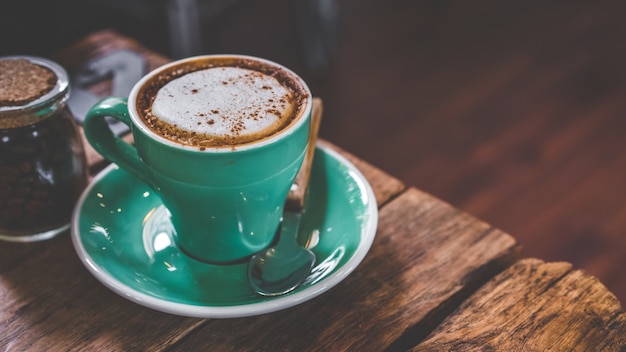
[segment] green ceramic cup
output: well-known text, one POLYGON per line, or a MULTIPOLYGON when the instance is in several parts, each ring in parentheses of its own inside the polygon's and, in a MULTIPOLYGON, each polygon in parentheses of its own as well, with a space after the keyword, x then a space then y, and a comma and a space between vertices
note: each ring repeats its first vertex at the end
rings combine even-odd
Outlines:
MULTIPOLYGON (((270 245, 274 239, 282 215, 284 202, 304 157, 309 131, 312 100, 310 91, 303 80, 283 66, 263 59, 230 55, 226 58, 243 58, 269 66, 274 70, 288 73, 304 91, 304 102, 295 120, 281 131, 259 141, 228 147, 197 147, 176 143, 157 134, 144 123, 138 112, 137 101, 142 87, 162 73, 190 63, 222 60, 227 56, 205 56, 183 59, 161 67, 149 73, 136 84, 127 99, 112 97, 107 98, 95 105, 86 116, 84 128, 87 139, 94 148, 106 158, 150 186, 161 198, 171 215, 177 246, 190 257, 207 263, 226 264, 241 262, 270 245), (112 133, 105 119, 108 115, 130 126, 134 139, 134 145, 128 144, 112 133)), ((128 237, 142 235, 129 233, 128 237)))

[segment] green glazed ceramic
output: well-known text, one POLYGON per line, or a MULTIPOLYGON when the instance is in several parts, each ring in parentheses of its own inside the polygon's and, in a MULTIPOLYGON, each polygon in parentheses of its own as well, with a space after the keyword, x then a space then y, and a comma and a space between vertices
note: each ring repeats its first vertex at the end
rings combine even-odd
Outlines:
POLYGON ((137 100, 143 86, 161 72, 170 72, 191 61, 203 65, 227 59, 240 58, 270 66, 276 71, 291 71, 277 64, 263 59, 230 55, 210 55, 183 59, 163 66, 148 74, 134 86, 127 100, 114 97, 108 98, 95 105, 87 114, 84 124, 85 134, 91 145, 106 158, 150 186, 156 191, 171 214, 171 221, 176 230, 173 234, 176 243, 187 255, 209 263, 225 264, 244 261, 272 243, 281 218, 284 203, 291 185, 302 163, 308 139, 312 101, 311 95, 305 83, 293 73, 288 76, 298 83, 306 93, 302 109, 297 118, 281 131, 258 141, 227 147, 201 147, 179 144, 157 134, 146 126, 137 112, 137 100), (107 126, 106 117, 116 118, 131 128, 135 145, 128 144, 113 134, 107 126))
POLYGON ((184 316, 211 318, 239 317, 256 315, 284 309, 305 302, 335 286, 350 274, 363 259, 371 246, 377 227, 377 204, 370 186, 359 171, 344 158, 328 148, 317 146, 311 177, 310 193, 301 225, 301 243, 311 242, 308 247, 315 253, 317 261, 312 273, 300 287, 288 294, 274 297, 263 297, 252 291, 247 280, 247 263, 224 265, 206 264, 184 255, 174 242, 170 215, 153 189, 113 164, 97 175, 82 195, 75 209, 72 224, 72 238, 77 254, 90 272, 106 286, 127 299, 156 310, 184 316))

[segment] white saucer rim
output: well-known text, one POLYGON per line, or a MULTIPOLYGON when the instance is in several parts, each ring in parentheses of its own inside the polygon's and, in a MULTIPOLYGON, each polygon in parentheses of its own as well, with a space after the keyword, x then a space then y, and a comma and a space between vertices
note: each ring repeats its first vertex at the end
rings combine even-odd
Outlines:
POLYGON ((71 238, 77 254, 90 273, 101 283, 119 295, 140 305, 159 311, 180 316, 200 318, 233 318, 254 316, 273 312, 289 308, 312 299, 327 291, 341 282, 361 263, 369 251, 375 237, 378 223, 378 205, 373 191, 369 183, 360 171, 346 158, 328 146, 318 143, 316 146, 348 168, 355 180, 359 181, 367 207, 366 212, 367 216, 361 226, 360 241, 357 249, 350 259, 333 273, 311 286, 291 293, 258 302, 231 306, 217 306, 195 305, 183 303, 173 302, 151 296, 126 285, 110 274, 103 270, 91 258, 83 245, 78 231, 82 206, 88 194, 95 185, 111 171, 120 168, 115 164, 110 164, 98 173, 84 190, 77 202, 73 212, 71 227, 71 238))

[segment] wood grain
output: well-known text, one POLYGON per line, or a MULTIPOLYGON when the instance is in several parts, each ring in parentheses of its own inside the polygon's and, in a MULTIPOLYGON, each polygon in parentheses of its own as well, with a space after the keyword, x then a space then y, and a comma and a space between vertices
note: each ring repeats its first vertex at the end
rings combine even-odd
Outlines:
POLYGON ((201 326, 175 346, 176 351, 213 349, 224 351, 377 351, 409 347, 419 341, 419 334, 430 331, 477 287, 515 260, 519 248, 513 238, 466 214, 416 189, 410 189, 385 205, 381 210, 377 236, 369 254, 353 274, 335 288, 314 300, 288 310, 251 318, 227 320, 212 320, 201 326))
MULTIPOLYGON (((625 236, 626 186, 625 140, 623 132, 626 127, 626 46, 622 45, 626 32, 626 2, 621 0, 579 1, 507 1, 487 0, 478 3, 459 0, 443 1, 340 0, 341 17, 335 55, 326 76, 308 75, 296 50, 290 24, 279 20, 268 25, 267 18, 281 19, 288 15, 289 0, 272 0, 271 4, 251 2, 219 20, 205 24, 205 49, 210 52, 246 52, 276 60, 304 75, 314 94, 325 101, 325 121, 320 136, 370 162, 408 184, 424 190, 514 235, 524 246, 525 255, 551 261, 568 261, 600 278, 622 302, 626 302, 626 243, 625 236)), ((158 43, 160 37, 135 30, 134 34, 147 43, 158 43)))
MULTIPOLYGON (((621 45, 626 34, 626 2, 617 0, 585 1, 537 1, 507 2, 488 0, 479 3, 460 1, 364 1, 347 0, 341 2, 343 14, 337 54, 330 73, 313 85, 313 92, 325 100, 326 118, 320 135, 397 177, 403 182, 428 192, 514 235, 524 247, 524 256, 540 258, 547 261, 567 261, 597 277, 626 305, 626 221, 626 186, 626 137, 626 65, 626 46, 621 45)), ((218 50, 249 46, 232 41, 239 32, 225 31, 213 40, 211 49, 218 50)), ((282 51, 274 50, 270 54, 284 61, 292 57, 286 45, 282 51)), ((237 20, 254 20, 243 15, 232 20, 229 30, 236 30, 237 20)))
POLYGON ((625 316, 617 299, 595 278, 580 270, 572 270, 572 264, 562 262, 548 263, 535 259, 526 259, 517 263, 496 277, 479 290, 448 318, 421 344, 413 349, 413 351, 562 351, 623 351, 626 347, 626 331, 625 316))
POLYGON ((361 159, 349 152, 326 140, 319 140, 318 143, 331 148, 337 151, 362 172, 372 187, 379 207, 400 193, 406 187, 403 182, 385 172, 379 168, 361 159))
MULTIPOLYGON (((327 141, 319 141, 335 149, 358 167, 372 186, 380 209, 377 234, 372 248, 361 265, 338 286, 311 301, 283 311, 255 317, 224 320, 189 319, 156 312, 119 297, 95 280, 76 258, 68 235, 44 242, 27 244, 2 244, 0 251, 0 350, 100 350, 104 351, 159 350, 315 351, 340 350, 491 351, 597 350, 620 351, 626 349, 626 319, 617 299, 597 279, 567 263, 526 259, 516 262, 520 254, 520 243, 495 227, 416 188, 406 188, 401 181, 327 141)), ((432 103, 424 120, 411 122, 411 129, 425 128, 425 139, 416 139, 406 131, 401 151, 413 150, 424 158, 418 174, 444 184, 454 181, 458 188, 454 192, 478 206, 501 207, 496 192, 487 192, 485 198, 477 198, 471 185, 482 184, 481 165, 510 165, 494 161, 499 147, 524 161, 535 160, 535 153, 522 150, 515 144, 544 123, 541 116, 549 116, 563 106, 546 99, 540 106, 542 114, 525 120, 523 108, 516 124, 523 132, 507 132, 482 148, 447 159, 451 155, 443 144, 442 153, 424 154, 422 142, 442 137, 438 118, 451 123, 458 114, 474 110, 512 81, 530 93, 570 74, 568 69, 584 63, 587 58, 574 58, 561 70, 546 70, 539 81, 525 79, 529 64, 526 58, 519 58, 496 66, 485 80, 452 92, 456 103, 448 106, 445 99, 437 99, 443 88, 435 75, 424 75, 428 88, 417 88, 432 103), (440 172, 448 160, 462 166, 450 173, 440 172)), ((402 157, 405 167, 413 168, 403 153, 389 153, 368 139, 352 144, 373 126, 378 136, 395 135, 387 121, 364 121, 361 117, 377 112, 354 110, 355 121, 333 119, 328 128, 342 134, 339 145, 372 145, 373 155, 383 155, 381 164, 385 166, 390 155, 402 157)), ((168 61, 164 57, 144 50, 138 43, 106 30, 80 42, 78 54, 61 50, 70 68, 81 63, 79 58, 121 47, 136 48, 151 57, 152 66, 168 61)), ((561 161, 570 140, 587 135, 599 151, 608 146, 618 147, 615 131, 586 134, 594 125, 576 117, 577 124, 566 128, 550 144, 546 155, 561 161)), ((402 80, 374 71, 350 83, 363 88, 361 99, 372 99, 380 90, 359 79, 400 84, 402 80)), ((625 224, 623 207, 605 216, 605 232, 618 231, 625 224)), ((415 22, 415 14, 402 10, 396 19, 390 10, 375 18, 382 24, 394 17, 394 23, 415 22)), ((568 199, 578 201, 603 189, 582 177, 585 186, 568 199)), ((593 112, 618 113, 623 105, 612 97, 593 112)), ((477 73, 460 68, 447 72, 444 78, 465 80, 477 73)), ((502 125, 482 131, 478 125, 461 124, 476 133, 500 134, 502 125)), ((600 165, 599 177, 590 179, 614 182, 615 175, 600 165)), ((532 178, 532 173, 521 167, 509 172, 532 178)), ((410 98, 409 91, 392 98, 391 103, 410 98)), ((377 7, 367 2, 357 9, 367 12, 377 7)), ((550 191, 549 184, 559 184, 559 176, 540 189, 550 191)), ((463 141, 467 129, 452 134, 463 141)), ((106 83, 94 90, 107 95, 106 83)), ((348 111, 336 110, 337 105, 330 109, 339 117, 348 111)), ((93 154, 89 160, 100 165, 103 161, 93 154)), ((509 195, 525 192, 521 184, 509 195)), ((350 49, 372 41, 369 37, 350 49)), ((413 63, 410 57, 393 59, 413 63)), ((620 159, 620 152, 606 159, 620 159)), ((354 62, 354 69, 367 64, 354 62)), ((388 7, 396 12, 403 6, 388 7)), ((540 138, 552 138, 551 132, 540 138)), ((400 119, 402 114, 389 114, 400 119)), ((498 185, 503 193, 508 188, 498 185)))
MULTIPOLYGON (((90 60, 104 55, 117 50, 126 49, 131 50, 136 52, 146 59, 147 70, 152 70, 169 62, 169 58, 145 47, 136 40, 129 37, 124 37, 120 41, 121 36, 116 30, 106 28, 96 32, 86 34, 85 37, 70 45, 58 50, 52 55, 54 59, 62 63, 64 67, 69 71, 73 71, 77 70, 84 64, 90 60)), ((101 95, 106 96, 111 90, 106 86, 112 82, 103 81, 105 82, 93 86, 93 93, 102 92, 101 95)))
POLYGON ((201 320, 178 317, 161 313, 145 308, 118 296, 94 279, 84 267, 76 255, 67 233, 58 238, 40 243, 25 244, 13 243, 3 243, 0 247, 0 339, 0 349, 11 351, 59 351, 82 350, 120 351, 157 349, 161 346, 173 343, 200 324, 201 320))
MULTIPOLYGON (((100 350, 104 351, 157 350, 164 349, 182 339, 191 331, 203 324, 205 320, 172 316, 145 308, 116 295, 98 282, 90 275, 77 258, 68 235, 64 234, 56 239, 39 243, 22 244, 6 243, 0 246, 0 329, 0 349, 25 350, 100 350)), ((95 34, 79 42, 74 51, 61 51, 70 59, 85 58, 112 50, 119 48, 131 48, 145 54, 145 49, 137 47, 135 42, 112 31, 103 31, 95 34)), ((383 204, 405 188, 399 181, 353 156, 347 156, 360 165, 366 178, 372 181, 379 204, 383 204)), ((93 172, 97 172, 106 162, 93 149, 87 148, 87 156, 93 172)), ((161 56, 149 54, 154 66, 167 62, 161 56)), ((94 90, 105 96, 109 94, 110 87, 101 84, 94 90)), ((132 136, 128 135, 126 141, 132 143, 132 136)))
MULTIPOLYGON (((0 246, 0 308, 0 330, 7 333, 0 336, 0 346, 6 346, 18 350, 85 350, 95 349, 105 351, 147 350, 160 350, 173 344, 186 337, 191 331, 206 323, 201 319, 192 319, 168 315, 145 308, 116 295, 98 282, 89 274, 76 257, 70 239, 65 235, 53 240, 40 243, 22 244, 7 243, 0 246)), ((383 205, 404 189, 401 183, 378 169, 346 153, 347 157, 361 167, 361 171, 374 187, 378 203, 383 205)), ((289 310, 278 314, 287 318, 287 325, 293 324, 292 319, 298 317, 298 311, 289 310)), ((323 314, 325 302, 334 298, 327 298, 308 308, 323 314)), ((254 318, 234 320, 250 323, 255 322, 254 318)), ((272 338, 265 347, 269 350, 274 343, 272 338)), ((200 340, 193 345, 206 341, 200 334, 200 340)), ((257 326, 251 329, 258 330, 262 328, 257 326)))
MULTIPOLYGON (((625 223, 626 167, 623 159, 626 143, 623 137, 626 109, 626 46, 622 45, 626 32, 626 2, 622 0, 577 1, 507 1, 485 0, 478 3, 459 0, 433 1, 336 0, 340 13, 332 63, 323 76, 308 73, 298 49, 299 38, 293 22, 291 0, 246 1, 201 25, 205 53, 244 53, 276 60, 304 76, 314 95, 324 99, 326 114, 320 135, 400 179, 404 183, 418 187, 514 235, 524 246, 526 255, 550 261, 568 261, 600 278, 622 302, 626 302, 626 258, 625 223), (581 189, 570 197, 570 189, 581 189)), ((167 56, 169 43, 167 29, 162 21, 147 20, 85 0, 31 1, 6 1, 0 13, 4 54, 49 54, 55 49, 96 30, 112 27, 157 52, 167 56), (32 33, 17 30, 27 23, 32 33), (37 5, 37 13, 28 10, 37 5)), ((80 63, 79 59, 66 54, 71 62, 80 63)))

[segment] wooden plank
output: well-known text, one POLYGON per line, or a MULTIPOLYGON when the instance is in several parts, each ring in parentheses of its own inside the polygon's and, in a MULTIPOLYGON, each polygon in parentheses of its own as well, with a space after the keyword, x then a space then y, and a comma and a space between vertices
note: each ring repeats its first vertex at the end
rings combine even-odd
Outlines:
MULTIPOLYGON (((489 0, 482 7, 470 2, 393 2, 345 2, 341 43, 330 75, 314 91, 323 98, 329 114, 321 134, 404 181, 439 197, 514 235, 526 247, 525 255, 550 260, 565 260, 596 275, 626 304, 626 261, 625 226, 606 232, 602 230, 604 218, 573 209, 583 205, 607 214, 619 212, 623 203, 605 202, 604 196, 624 190, 624 162, 611 157, 626 150, 624 135, 626 110, 626 45, 620 45, 626 32, 626 1, 576 2, 517 1, 506 2, 489 0), (580 201, 566 201, 569 190, 580 186, 579 182, 594 182, 599 192, 580 194, 580 201), (605 182, 595 180, 598 166, 617 176, 605 182), (597 143, 594 138, 607 138, 607 142, 597 143), (605 247, 614 253, 607 258, 605 247)), ((221 42, 234 41, 241 33, 223 32, 221 42)), ((232 28, 252 19, 241 17, 232 28)), ((289 57, 284 52, 275 52, 276 58, 289 57)))
MULTIPOLYGON (((0 347, 8 346, 17 350, 75 349, 96 350, 156 350, 173 344, 201 324, 205 320, 177 317, 150 310, 119 297, 96 281, 86 270, 75 255, 69 237, 64 235, 53 240, 37 243, 24 244, 8 243, 0 246, 0 332, 0 347)), ((67 52, 68 65, 72 67, 74 59, 85 60, 89 57, 117 48, 133 48, 143 53, 143 49, 134 47, 135 43, 108 30, 93 35, 82 41, 76 50, 67 52)), ((396 179, 352 155, 333 147, 358 166, 372 185, 379 205, 394 197, 404 189, 404 185, 396 179)), ((89 164, 94 174, 107 162, 83 139, 89 164)), ((94 92, 106 96, 111 90, 105 83, 94 88, 94 92)), ((167 61, 158 55, 149 60, 154 67, 167 61)), ((126 135, 125 140, 132 144, 132 135, 126 135)))
POLYGON ((619 302, 596 278, 578 270, 572 270, 572 265, 564 262, 548 263, 535 259, 526 259, 517 263, 496 277, 479 290, 448 318, 421 344, 413 349, 413 351, 552 351, 624 351, 626 347, 626 319, 619 302))
POLYGON ((175 345, 175 350, 234 350, 257 351, 283 350, 294 351, 379 351, 389 348, 394 350, 413 345, 419 340, 419 332, 426 334, 430 331, 477 287, 514 261, 519 249, 513 238, 431 196, 414 189, 410 189, 382 207, 377 236, 369 254, 353 274, 335 288, 311 301, 287 310, 251 318, 226 320, 211 320, 194 331, 175 345))
MULTIPOLYGON (((374 350, 381 346, 387 346, 391 349, 413 345, 441 319, 471 290, 471 285, 464 286, 466 282, 478 284, 482 278, 491 276, 477 267, 462 279, 458 286, 442 288, 442 271, 450 268, 452 264, 463 264, 464 256, 494 256, 489 237, 497 236, 496 246, 507 238, 498 231, 475 223, 472 231, 459 225, 449 224, 453 229, 445 229, 446 223, 439 211, 427 210, 415 205, 413 201, 423 197, 410 190, 398 198, 398 187, 391 187, 392 191, 387 194, 387 178, 374 176, 367 167, 360 167, 357 157, 353 162, 363 171, 375 190, 379 204, 384 204, 376 242, 366 260, 351 277, 331 291, 306 304, 286 311, 252 319, 240 319, 231 321, 208 321, 201 331, 187 336, 189 332, 205 321, 189 320, 153 312, 128 302, 108 291, 87 274, 70 250, 71 245, 66 237, 35 244, 3 244, 0 249, 0 350, 76 349, 91 350, 134 350, 165 349, 169 346, 180 347, 173 349, 212 350, 217 349, 213 343, 225 347, 265 350, 272 349, 339 349, 374 350), (439 251, 430 246, 441 241, 441 235, 432 235, 446 231, 461 233, 462 244, 449 252, 439 251), (472 237, 466 232, 474 232, 480 228, 487 229, 481 233, 486 237, 476 236, 470 246, 463 242, 472 237), (440 265, 445 264, 441 269, 430 267, 426 268, 422 262, 428 256, 440 265), (464 245, 472 249, 473 253, 465 253, 456 260, 450 256, 458 255, 464 245), (438 215, 439 223, 426 222, 426 213, 438 215), (368 342, 377 338, 384 340, 369 346, 368 342), (352 326, 344 325, 339 322, 360 324, 352 326), (240 339, 233 342, 231 334, 240 339), (436 226, 427 231, 424 226, 436 226), (377 321, 381 321, 381 328, 376 327, 377 321), (353 342, 362 337, 364 342, 353 342), (436 287, 430 287, 431 282, 435 283, 436 287), (428 321, 427 326, 421 321, 428 321), (422 248, 433 248, 427 251, 422 248), (150 340, 156 335, 156 340, 150 340)), ((420 155, 425 155, 431 160, 445 160, 447 154, 458 155, 445 162, 438 162, 435 167, 423 167, 413 174, 417 179, 416 183, 424 186, 429 182, 437 184, 442 174, 456 174, 461 183, 466 183, 470 178, 464 177, 461 168, 467 165, 457 163, 466 155, 458 152, 472 149, 457 147, 463 145, 472 147, 472 143, 449 143, 455 139, 444 133, 450 129, 437 128, 441 124, 433 123, 434 128, 411 129, 412 133, 406 133, 406 138, 399 138, 397 133, 391 130, 381 130, 380 126, 398 126, 407 131, 407 125, 400 120, 390 123, 389 119, 401 117, 412 123, 425 120, 440 121, 441 117, 436 114, 424 114, 435 109, 437 105, 446 106, 452 97, 463 97, 466 93, 454 89, 449 82, 460 82, 457 73, 471 72, 464 82, 471 82, 473 77, 482 77, 492 69, 494 62, 506 62, 509 58, 508 54, 491 56, 491 62, 484 60, 485 55, 472 55, 477 52, 476 47, 503 52, 502 46, 486 44, 472 38, 484 38, 471 30, 457 43, 447 43, 460 45, 437 45, 430 51, 434 56, 418 59, 410 55, 397 55, 391 58, 391 65, 377 65, 388 71, 375 71, 370 61, 350 60, 350 51, 342 50, 342 70, 334 70, 341 75, 333 77, 333 83, 350 82, 343 84, 330 84, 328 93, 329 109, 337 117, 326 121, 334 121, 335 125, 327 125, 327 131, 334 131, 343 143, 363 155, 363 150, 371 150, 370 154, 379 157, 373 160, 387 160, 385 169, 392 169, 392 156, 405 163, 395 170, 407 167, 406 158, 407 150, 420 153, 415 160, 421 159, 420 155), (377 139, 377 143, 372 143, 365 128, 360 127, 363 123, 374 127, 377 137, 385 135, 390 139, 377 139), (419 143, 417 149, 405 141, 423 141, 425 135, 441 143, 419 143), (363 101, 374 101, 363 94, 363 88, 378 100, 389 104, 363 104, 363 101), (397 153, 381 147, 385 143, 397 146, 397 153), (363 119, 367 116, 385 116, 384 120, 363 119), (395 67, 402 67, 400 76, 396 74, 395 67), (407 67, 411 69, 417 68, 421 71, 405 71, 407 67), (399 88, 380 90, 381 86, 399 88), (437 157, 432 156, 435 150, 440 150, 437 157), (414 97, 419 97, 420 102, 416 105, 414 97), (429 101, 434 101, 433 106, 429 107, 429 101), (470 65, 456 65, 460 62, 470 65), (460 93, 450 95, 450 91, 460 93), (481 61, 482 66, 474 64, 481 61), (378 85, 370 84, 374 80, 378 85), (401 90, 406 94, 397 94, 401 90), (362 75, 366 70, 369 75, 362 75), (423 83, 416 87, 416 82, 423 83), (405 102, 411 103, 406 108, 405 102), (350 105, 351 98, 354 104, 350 105)), ((505 16, 492 16, 494 10, 487 11, 483 17, 496 18, 499 29, 503 23, 506 30, 502 32, 528 33, 518 25, 513 26, 500 20, 514 14, 515 23, 533 23, 535 28, 561 28, 549 36, 550 40, 537 44, 535 36, 529 36, 523 41, 516 41, 512 53, 517 61, 521 42, 531 53, 541 51, 540 59, 548 58, 548 73, 562 64, 562 60, 553 60, 556 50, 564 46, 544 45, 557 40, 561 44, 563 35, 568 35, 575 47, 589 49, 589 45, 579 45, 582 37, 585 42, 604 43, 606 47, 614 47, 614 37, 602 35, 608 33, 620 33, 624 23, 613 6, 606 7, 609 13, 609 23, 620 23, 606 27, 606 16, 597 16, 597 7, 574 7, 576 16, 565 17, 573 26, 561 26, 553 14, 565 13, 560 6, 550 6, 549 11, 536 11, 532 8, 506 5, 505 16), (541 21, 527 21, 538 16, 541 21), (603 24, 599 32, 597 24, 603 24)), ((565 295, 570 302, 588 298, 596 290, 591 288, 594 280, 585 275, 570 276, 572 272, 568 264, 539 264, 550 267, 546 276, 554 275, 553 279, 543 279, 521 269, 518 278, 526 278, 526 283, 516 283, 514 278, 510 277, 510 285, 502 286, 491 281, 485 287, 504 288, 498 293, 503 297, 520 297, 520 302, 528 302, 527 308, 538 313, 543 312, 532 307, 536 304, 540 307, 554 304, 561 308, 553 319, 536 320, 529 318, 519 326, 521 330, 531 325, 546 323, 543 327, 555 328, 569 327, 570 321, 559 318, 563 310, 571 319, 570 307, 559 303, 565 295), (535 291, 528 286, 543 286, 542 295, 534 296, 538 301, 524 301, 523 292, 535 291), (575 287, 580 284, 587 289, 581 293, 574 289, 568 291, 567 284, 575 287), (543 295, 554 290, 562 292, 551 298, 543 295), (552 280, 549 284, 541 280, 552 280)), ((432 8, 429 3, 422 11, 406 11, 407 7, 358 6, 359 14, 374 12, 378 26, 367 25, 374 37, 386 38, 384 42, 389 50, 379 50, 382 54, 399 49, 407 54, 406 35, 390 36, 384 28, 401 28, 403 33, 407 33, 405 23, 417 23, 425 28, 424 34, 432 32, 430 25, 439 24, 441 18, 448 18, 448 22, 466 24, 461 21, 449 21, 450 18, 466 19, 470 5, 465 5, 442 8, 432 8), (414 13, 421 13, 424 21, 415 21, 414 13), (390 20, 397 25, 388 26, 390 20), (437 11, 436 16, 432 16, 433 11, 437 11), (390 42, 387 38, 397 38, 390 42)), ((575 101, 585 101, 590 96, 603 96, 604 90, 592 88, 619 81, 620 70, 605 69, 618 67, 619 59, 623 50, 616 52, 610 50, 611 57, 618 58, 607 62, 597 62, 603 69, 578 72, 573 80, 570 74, 565 75, 564 89, 555 89, 556 97, 573 97, 575 101), (604 76, 613 78, 608 81, 604 76)), ((613 319, 601 320, 608 315, 603 310, 598 314, 590 309, 591 315, 586 315, 581 323, 576 318, 572 324, 589 323, 589 329, 582 331, 599 343, 588 350, 607 350, 624 349, 624 314, 617 312, 613 319), (607 330, 604 340, 600 343, 594 336, 607 330)), ((475 126, 475 131, 483 131, 491 122, 506 121, 501 114, 493 114, 493 110, 478 106, 477 110, 470 100, 464 100, 468 103, 452 115, 470 118, 465 120, 451 119, 444 121, 446 125, 475 126), (494 118, 477 122, 475 116, 491 114, 494 118)), ((371 45, 373 36, 364 34, 360 26, 352 26, 348 34, 356 35, 357 40, 349 41, 341 48, 352 48, 352 52, 361 55, 362 47, 371 45)), ((535 350, 558 349, 550 338, 557 340, 562 339, 561 335, 568 335, 569 330, 560 330, 561 334, 540 338, 549 345, 538 347, 528 343, 517 350, 531 350, 535 346, 535 350)), ((505 91, 520 82, 503 79, 502 89, 495 90, 486 95, 485 101, 511 101, 503 98, 500 92, 505 91), (494 95, 495 99, 488 100, 488 94, 494 95)), ((433 339, 440 334, 435 333, 420 347, 426 350, 446 350, 453 345, 438 345, 433 343, 446 341, 433 339)), ((469 299, 481 314, 494 304, 490 301, 483 301, 478 294, 469 299)), ((469 320, 472 316, 465 316, 469 328, 482 324, 493 323, 490 316, 483 317, 487 322, 469 320)), ((85 44, 85 49, 98 51, 112 45, 103 41, 89 49, 89 43, 85 44)), ((505 350, 508 345, 483 345, 474 349, 485 350, 494 349, 505 350)), ((486 268, 505 267, 504 260, 493 260, 486 268)), ((457 278, 466 268, 452 267, 454 273, 448 277, 457 278)), ((67 55, 69 62, 81 63, 80 55, 67 55)), ((514 303, 510 309, 522 315, 527 312, 514 303)), ((110 38, 121 40, 118 36, 105 32, 100 38, 110 38)), ((455 133, 455 137, 468 135, 467 128, 458 128, 462 133, 455 133)), ((547 332, 535 331, 531 337, 546 336, 547 332)), ((493 339, 498 330, 492 329, 485 333, 493 339)), ((106 96, 106 84, 96 88, 106 96)), ((450 239, 445 242, 449 247, 456 247, 455 242, 450 239)), ((467 308, 461 308, 455 315, 463 316, 467 308)), ((515 334, 515 329, 508 339, 525 336, 515 334)), ((511 104, 501 104, 507 111, 511 111, 511 104)), ((506 281, 505 274, 519 266, 515 266, 499 277, 506 281)), ((389 55, 383 54, 385 63, 389 63, 389 55)), ((443 43, 439 40, 428 40, 427 43, 443 43)), ((444 326, 454 320, 454 316, 444 322, 444 326)), ((535 74, 543 75, 543 70, 534 70, 535 74)), ((448 32, 441 31, 445 42, 448 32)), ((586 50, 586 54, 593 52, 598 54, 598 50, 586 50)), ((602 300, 607 297, 599 293, 598 299, 602 300)), ((416 203, 428 202, 429 196, 425 195, 426 199, 416 203)), ((234 22, 233 27, 245 28, 234 22)), ((430 127, 420 122, 418 127, 430 127)), ((374 63, 381 57, 373 56, 374 63)), ((253 17, 263 18, 255 12, 253 17)), ((601 55, 593 55, 601 58, 609 55, 601 55)), ((416 50, 420 55, 426 51, 416 50)), ((438 205, 428 209, 439 209, 438 205)), ((530 105, 536 104, 536 101, 530 101, 530 105)), ((228 34, 234 31, 221 31, 228 34)), ((466 346, 470 351, 473 346, 466 346)), ((532 148, 530 157, 534 156, 532 148)), ((474 94, 471 90, 466 94, 474 94)), ((474 176, 480 178, 483 174, 474 176)), ((456 215, 450 215, 454 220, 456 215)), ((512 65, 513 70, 518 66, 512 65)))
POLYGON ((372 187, 379 207, 391 199, 405 189, 404 183, 398 179, 390 175, 378 168, 348 152, 334 144, 325 140, 319 140, 318 143, 329 147, 340 153, 342 155, 359 169, 372 187))
POLYGON ((201 324, 202 320, 178 317, 161 313, 145 308, 118 296, 95 280, 84 267, 74 252, 69 236, 65 235, 53 240, 26 245, 32 249, 12 263, 6 260, 14 250, 19 252, 25 244, 13 243, 3 243, 0 247, 0 268, 7 269, 0 272, 0 350, 23 351, 45 351, 94 350, 113 351, 146 350, 173 343, 190 330, 201 324))
MULTIPOLYGON (((164 64, 168 63, 170 59, 153 51, 148 49, 135 40, 128 37, 123 36, 116 31, 111 29, 105 29, 88 35, 79 41, 59 50, 52 55, 53 59, 61 64, 69 71, 73 71, 78 69, 89 60, 117 50, 124 49, 135 51, 146 59, 147 69, 152 70, 164 64)), ((105 94, 101 95, 106 95, 107 88, 103 88, 105 94)))
MULTIPOLYGON (((35 243, 5 243, 0 246, 0 332, 0 346, 10 346, 16 350, 77 349, 112 351, 158 349, 175 343, 203 322, 203 320, 177 317, 150 310, 121 298, 103 286, 90 275, 76 257, 69 237, 65 234, 53 240, 35 243)), ((405 188, 399 181, 354 156, 334 148, 358 165, 366 178, 371 182, 379 204, 383 204, 405 188)), ((282 314, 291 315, 293 310, 282 314)))

